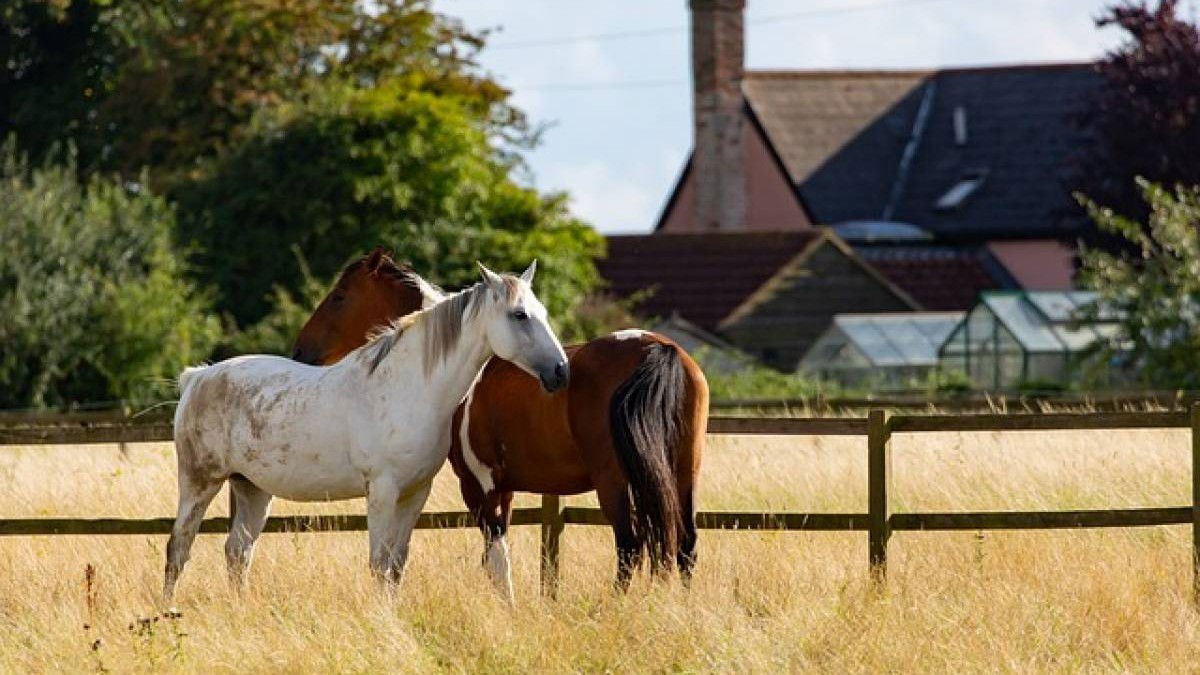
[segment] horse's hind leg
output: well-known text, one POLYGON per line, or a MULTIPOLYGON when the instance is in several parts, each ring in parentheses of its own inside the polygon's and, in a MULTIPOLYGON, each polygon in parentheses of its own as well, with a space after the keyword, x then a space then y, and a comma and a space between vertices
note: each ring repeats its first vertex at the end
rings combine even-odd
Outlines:
POLYGON ((692 488, 688 487, 680 492, 680 503, 682 522, 683 526, 680 539, 680 546, 677 556, 677 562, 682 580, 685 585, 690 584, 697 558, 696 549, 698 540, 692 488))
POLYGON ((169 603, 173 597, 174 589, 179 576, 190 555, 191 546, 200 528, 201 522, 208 506, 219 491, 223 480, 211 480, 199 481, 181 472, 179 480, 180 495, 176 519, 167 544, 163 594, 163 601, 169 603))
POLYGON ((244 587, 247 573, 251 564, 254 546, 263 529, 267 519, 272 496, 240 475, 235 475, 229 480, 234 502, 234 514, 225 548, 227 568, 231 582, 238 588, 244 587))
POLYGON ((605 479, 596 481, 597 495, 603 512, 613 527, 617 557, 617 573, 615 585, 621 591, 628 590, 633 572, 640 565, 643 553, 644 543, 636 534, 633 527, 631 505, 627 483, 622 479, 605 479))

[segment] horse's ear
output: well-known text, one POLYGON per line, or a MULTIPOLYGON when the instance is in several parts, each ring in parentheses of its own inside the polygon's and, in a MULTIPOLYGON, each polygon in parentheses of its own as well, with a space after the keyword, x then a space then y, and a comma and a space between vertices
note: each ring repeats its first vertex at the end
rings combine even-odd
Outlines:
POLYGON ((506 292, 503 280, 501 277, 493 272, 480 262, 477 261, 484 283, 500 297, 504 297, 506 292))
POLYGON ((368 272, 374 274, 378 272, 380 267, 389 255, 388 251, 382 246, 376 246, 368 255, 366 262, 366 268, 368 272))
POLYGON ((520 278, 528 284, 532 285, 537 266, 537 259, 535 258, 521 275, 520 278))

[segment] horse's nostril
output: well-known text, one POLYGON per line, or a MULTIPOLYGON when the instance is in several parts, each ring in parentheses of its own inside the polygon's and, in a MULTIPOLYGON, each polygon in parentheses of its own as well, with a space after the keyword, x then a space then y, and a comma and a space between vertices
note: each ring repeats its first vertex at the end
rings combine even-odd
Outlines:
POLYGON ((560 382, 566 380, 568 376, 568 365, 564 360, 555 365, 555 376, 558 378, 560 382))

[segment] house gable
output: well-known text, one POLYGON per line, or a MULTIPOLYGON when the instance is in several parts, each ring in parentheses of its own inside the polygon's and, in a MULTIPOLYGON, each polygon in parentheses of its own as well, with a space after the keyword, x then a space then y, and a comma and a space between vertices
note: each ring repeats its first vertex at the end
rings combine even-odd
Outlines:
POLYGON ((597 261, 597 268, 617 296, 638 298, 637 311, 644 317, 667 317, 675 313, 709 331, 715 331, 718 324, 784 266, 822 237, 820 230, 785 232, 748 232, 665 233, 650 235, 616 235, 607 238, 607 257, 597 261))
POLYGON ((731 342, 768 365, 784 371, 794 371, 806 352, 831 323, 834 316, 851 308, 861 312, 911 311, 919 308, 914 301, 861 261, 846 247, 833 243, 832 235, 827 235, 783 267, 720 324, 720 333, 731 342))
MULTIPOLYGON (((812 222, 779 157, 767 140, 764 130, 748 107, 742 112, 747 117, 745 126, 746 136, 743 146, 747 204, 746 231, 782 231, 811 229, 812 222)), ((699 228, 694 216, 695 182, 689 157, 654 229, 659 232, 676 233, 706 231, 699 228)))
POLYGON ((743 88, 748 104, 761 121, 771 145, 780 154, 791 181, 796 185, 817 224, 830 225, 849 220, 879 219, 886 208, 904 150, 912 131, 929 71, 754 71, 746 73, 743 88))

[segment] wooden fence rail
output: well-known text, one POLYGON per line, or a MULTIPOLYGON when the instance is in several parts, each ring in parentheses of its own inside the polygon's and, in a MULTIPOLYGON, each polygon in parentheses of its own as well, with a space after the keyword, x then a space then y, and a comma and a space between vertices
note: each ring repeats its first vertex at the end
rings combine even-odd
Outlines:
POLYGON ((715 411, 750 409, 761 411, 810 410, 821 412, 827 411, 866 410, 874 408, 901 410, 927 410, 934 409, 951 412, 965 412, 981 410, 1043 411, 1072 407, 1087 407, 1097 412, 1112 412, 1131 409, 1140 410, 1159 408, 1171 410, 1185 410, 1200 399, 1200 391, 1181 390, 1173 391, 1139 391, 1060 392, 980 392, 933 394, 917 392, 897 392, 865 397, 816 395, 804 397, 744 398, 714 399, 709 406, 715 411))
MULTIPOLYGON (((768 418, 710 417, 709 434, 774 435, 865 435, 868 482, 867 511, 862 513, 699 512, 696 523, 701 529, 750 530, 866 531, 869 569, 875 578, 885 580, 893 533, 900 531, 1007 530, 1129 527, 1192 524, 1193 595, 1200 603, 1200 471, 1192 470, 1192 504, 1187 506, 1089 510, 1013 512, 892 512, 892 438, 896 433, 1191 428, 1193 468, 1200 465, 1200 404, 1193 403, 1188 412, 1111 412, 1080 414, 893 415, 881 409, 870 410, 866 418, 768 418)), ((122 443, 171 441, 172 429, 162 418, 135 423, 120 423, 87 415, 67 420, 41 419, 31 422, 0 417, 0 445, 122 443)), ((513 525, 541 525, 541 576, 544 592, 553 595, 558 587, 562 536, 566 525, 607 525, 602 512, 596 508, 563 507, 558 495, 544 495, 540 508, 513 509, 513 525)), ((130 519, 21 518, 0 520, 0 535, 142 535, 169 534, 172 518, 130 519)), ((300 515, 269 518, 264 532, 341 532, 366 530, 365 515, 300 515)), ((465 512, 431 512, 420 515, 418 529, 474 528, 472 516, 465 512)), ((201 533, 228 532, 229 518, 213 518, 203 521, 201 533)))

